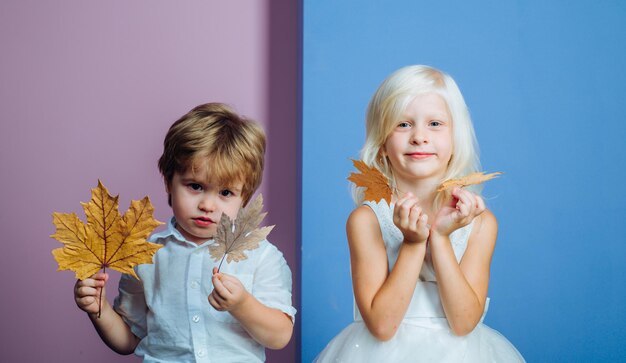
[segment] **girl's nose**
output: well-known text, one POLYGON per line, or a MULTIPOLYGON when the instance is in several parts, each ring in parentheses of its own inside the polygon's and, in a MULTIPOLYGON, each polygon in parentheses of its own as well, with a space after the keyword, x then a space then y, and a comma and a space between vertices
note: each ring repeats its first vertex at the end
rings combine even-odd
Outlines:
POLYGON ((410 142, 413 144, 418 145, 426 143, 428 143, 425 132, 423 131, 421 127, 414 127, 412 135, 411 133, 411 138, 410 142))

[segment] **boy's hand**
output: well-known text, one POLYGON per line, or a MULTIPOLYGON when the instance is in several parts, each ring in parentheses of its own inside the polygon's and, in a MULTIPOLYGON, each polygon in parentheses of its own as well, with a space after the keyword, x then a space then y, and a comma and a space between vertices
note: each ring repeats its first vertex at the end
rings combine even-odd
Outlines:
POLYGON ((416 243, 425 242, 428 238, 429 234, 428 217, 419 205, 418 199, 411 194, 413 193, 406 193, 408 194, 396 202, 393 213, 393 222, 400 230, 404 237, 404 241, 410 243, 416 243))
POLYGON ((100 299, 105 299, 105 286, 106 282, 109 278, 109 275, 105 273, 100 272, 95 274, 91 277, 84 280, 79 280, 75 283, 74 292, 75 302, 80 309, 90 314, 97 314, 99 311, 100 299), (100 290, 102 290, 102 294, 100 296, 100 290))
POLYGON ((248 292, 240 281, 234 276, 222 273, 217 273, 217 268, 213 268, 213 275, 212 280, 214 288, 208 298, 210 304, 218 311, 231 311, 241 306, 246 299, 250 296, 248 292))
POLYGON ((485 205, 482 198, 467 190, 456 187, 452 192, 451 200, 440 209, 433 224, 432 229, 435 233, 442 235, 449 235, 454 231, 467 225, 476 217, 482 213, 485 209, 485 205))

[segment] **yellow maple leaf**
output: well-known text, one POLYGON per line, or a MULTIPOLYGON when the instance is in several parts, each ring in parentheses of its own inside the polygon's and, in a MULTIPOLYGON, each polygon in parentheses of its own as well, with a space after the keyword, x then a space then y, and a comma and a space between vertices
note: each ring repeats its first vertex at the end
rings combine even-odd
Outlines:
POLYGON ((464 187, 469 185, 480 184, 484 182, 492 179, 502 174, 501 172, 497 172, 486 174, 483 172, 475 172, 465 176, 461 178, 455 179, 450 179, 445 181, 441 184, 437 190, 439 192, 451 189, 455 187, 464 187))
POLYGON ((53 213, 53 222, 56 227, 56 231, 51 237, 56 239, 65 245, 52 251, 53 256, 59 265, 59 270, 71 270, 75 272, 78 279, 82 280, 91 276, 101 269, 111 268, 120 272, 129 274, 137 277, 133 269, 137 264, 152 263, 152 256, 162 245, 147 242, 146 239, 156 226, 163 224, 152 217, 154 209, 148 197, 138 201, 132 200, 129 208, 123 216, 118 212, 118 202, 119 196, 112 197, 102 183, 98 180, 98 186, 92 190, 92 197, 89 203, 81 203, 87 217, 87 224, 83 223, 75 213, 53 213))
POLYGON ((232 221, 229 216, 224 213, 222 214, 215 238, 215 242, 209 246, 209 252, 215 261, 222 259, 218 268, 218 272, 225 256, 229 264, 232 261, 238 262, 248 258, 243 251, 257 249, 261 243, 275 226, 258 227, 261 221, 263 220, 267 213, 261 213, 263 205, 263 199, 261 193, 245 208, 241 208, 238 213, 235 221, 232 221))
POLYGON ((388 179, 376 168, 367 166, 362 160, 352 160, 353 164, 361 173, 351 173, 347 179, 353 182, 357 186, 366 188, 365 191, 364 199, 370 201, 378 202, 382 199, 385 199, 389 204, 391 200, 392 191, 389 185, 388 179))

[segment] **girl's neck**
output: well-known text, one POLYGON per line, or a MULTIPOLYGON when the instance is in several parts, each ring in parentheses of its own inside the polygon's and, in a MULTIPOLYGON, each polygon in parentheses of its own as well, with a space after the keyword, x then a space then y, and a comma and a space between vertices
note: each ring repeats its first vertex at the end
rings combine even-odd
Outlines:
POLYGON ((433 177, 428 179, 423 179, 418 181, 410 182, 396 179, 396 198, 399 199, 403 197, 410 192, 419 200, 424 207, 428 208, 432 205, 437 194, 436 190, 439 185, 439 181, 433 177))

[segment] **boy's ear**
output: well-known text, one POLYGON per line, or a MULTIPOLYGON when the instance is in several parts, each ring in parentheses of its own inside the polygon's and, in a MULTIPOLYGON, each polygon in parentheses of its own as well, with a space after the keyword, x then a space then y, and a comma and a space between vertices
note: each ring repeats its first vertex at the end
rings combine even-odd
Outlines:
POLYGON ((168 196, 168 204, 171 208, 172 205, 171 196, 170 187, 171 189, 171 183, 165 180, 164 183, 166 192, 168 196))

